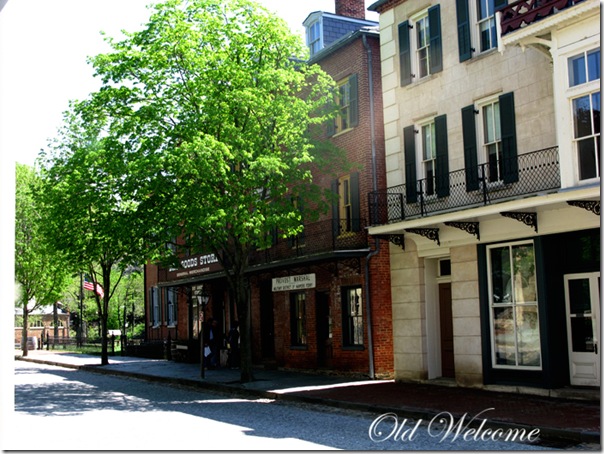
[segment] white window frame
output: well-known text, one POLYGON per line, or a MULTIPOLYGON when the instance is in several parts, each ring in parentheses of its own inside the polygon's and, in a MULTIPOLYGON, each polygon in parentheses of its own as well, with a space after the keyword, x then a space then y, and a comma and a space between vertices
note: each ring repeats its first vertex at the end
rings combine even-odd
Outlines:
POLYGON ((509 302, 495 303, 495 297, 493 293, 493 274, 490 250, 499 248, 530 245, 533 249, 533 256, 535 259, 535 246, 533 240, 528 241, 520 241, 488 245, 486 249, 487 274, 488 290, 488 302, 489 320, 490 338, 491 364, 494 369, 533 370, 542 370, 543 364, 543 358, 541 352, 541 327, 539 321, 539 308, 538 279, 535 260, 534 264, 535 268, 534 274, 535 280, 534 286, 535 292, 535 301, 515 301, 514 276, 510 276, 510 288, 511 298, 509 302), (536 309, 538 341, 539 341, 539 366, 518 365, 518 326, 515 308, 532 307, 536 309), (516 361, 516 365, 501 364, 497 364, 495 344, 496 338, 494 312, 496 308, 502 309, 507 308, 513 309, 514 321, 514 336, 515 340, 514 345, 516 361))
POLYGON ((167 301, 166 300, 167 314, 167 323, 168 327, 173 327, 177 325, 177 320, 176 316, 177 312, 178 296, 177 289, 174 287, 168 287, 166 291, 166 295, 167 301))
POLYGON ((310 56, 312 56, 319 52, 323 47, 323 35, 322 30, 323 26, 321 17, 314 22, 306 27, 306 42, 310 52, 310 56), (312 32, 316 32, 316 35, 312 32))
MULTIPOLYGON (((499 98, 501 94, 497 94, 487 97, 476 102, 477 116, 476 126, 477 144, 477 161, 479 165, 484 164, 488 169, 489 165, 489 152, 488 147, 494 145, 497 147, 498 161, 497 166, 499 179, 491 181, 491 177, 487 182, 490 186, 503 184, 503 180, 501 177, 501 153, 502 149, 501 132, 501 120, 500 109, 498 112, 499 125, 495 124, 496 129, 499 137, 494 141, 487 141, 487 137, 485 131, 485 107, 497 104, 499 109, 499 98)), ((478 175, 482 178, 484 175, 478 175)))
POLYGON ((436 198, 436 143, 436 135, 435 118, 433 117, 419 122, 416 126, 419 133, 419 140, 416 140, 416 150, 417 156, 416 160, 419 167, 417 170, 418 179, 427 181, 428 179, 427 165, 431 162, 432 168, 432 193, 427 192, 428 187, 424 187, 424 192, 428 198, 436 198), (430 142, 430 147, 426 147, 424 133, 426 128, 430 128, 431 137, 429 138, 430 142), (427 156, 427 151, 431 151, 431 155, 427 156), (427 150, 427 148, 431 148, 431 150, 427 150))
MULTIPOLYGON (((488 16, 484 19, 479 18, 479 4, 482 0, 469 0, 469 8, 471 20, 473 25, 471 35, 472 44, 474 49, 474 54, 477 55, 484 54, 492 51, 497 50, 498 45, 497 22, 497 16, 493 5, 492 15, 488 16), (481 24, 488 21, 492 22, 492 26, 491 30, 494 31, 494 41, 490 47, 484 50, 481 49, 482 42, 481 39, 481 24)), ((494 3, 493 0, 486 0, 486 2, 494 3)))
MULTIPOLYGON (((570 73, 570 60, 582 55, 585 57, 585 63, 587 66, 587 55, 592 52, 599 49, 598 45, 591 45, 586 45, 580 48, 570 50, 561 57, 564 59, 565 71, 565 85, 567 89, 568 108, 570 123, 570 136, 572 143, 572 151, 574 175, 575 181, 582 185, 594 183, 600 181, 600 169, 599 154, 595 152, 596 168, 597 175, 591 178, 581 179, 580 170, 580 165, 578 151, 578 141, 575 135, 574 110, 573 104, 575 100, 586 96, 590 96, 590 108, 591 106, 592 94, 601 93, 600 86, 601 79, 587 80, 583 83, 571 86, 570 73)), ((601 140, 601 135, 595 134, 587 137, 600 138, 596 140, 601 140)), ((586 69, 586 78, 590 77, 586 69)), ((586 137, 581 137, 584 141, 586 137)))
POLYGON ((410 17, 409 20, 410 32, 410 40, 411 68, 411 72, 413 75, 413 81, 415 82, 423 80, 431 75, 430 68, 430 41, 428 7, 410 17), (418 32, 419 22, 425 21, 428 32, 425 37, 426 45, 420 49, 418 39, 418 32), (419 53, 423 48, 426 53, 425 61, 426 69, 426 74, 420 75, 420 57, 419 53))

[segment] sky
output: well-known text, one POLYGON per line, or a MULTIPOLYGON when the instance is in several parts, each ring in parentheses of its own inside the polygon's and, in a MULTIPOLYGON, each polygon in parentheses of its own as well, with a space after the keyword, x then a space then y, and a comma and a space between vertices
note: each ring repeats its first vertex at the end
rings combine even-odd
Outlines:
MULTIPOLYGON (((69 100, 82 99, 99 87, 99 82, 93 77, 92 67, 86 63, 86 58, 110 50, 99 32, 103 31, 110 37, 121 38, 121 30, 134 31, 141 29, 151 13, 145 6, 156 0, 9 0, 0 12, 0 153, 3 159, 15 160, 32 166, 39 152, 56 133, 62 121, 62 114, 68 107, 69 100)), ((293 31, 303 36, 304 31, 302 23, 311 12, 318 11, 335 12, 335 0, 259 0, 259 2, 285 20, 293 31)), ((367 11, 367 19, 378 20, 377 13, 367 11)), ((376 0, 365 0, 367 7, 376 0)))

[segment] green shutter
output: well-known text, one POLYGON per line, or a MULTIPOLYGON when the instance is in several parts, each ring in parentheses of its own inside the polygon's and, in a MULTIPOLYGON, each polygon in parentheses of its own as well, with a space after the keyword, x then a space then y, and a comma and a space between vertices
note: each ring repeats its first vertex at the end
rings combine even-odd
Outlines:
POLYGON ((507 93, 499 96, 499 101, 501 125, 502 154, 503 164, 502 166, 503 180, 506 183, 518 182, 518 165, 516 135, 514 98, 513 93, 507 93))
POLYGON ((407 203, 413 203, 417 202, 417 186, 416 163, 415 138, 415 130, 414 126, 410 126, 403 129, 404 138, 404 149, 405 163, 406 195, 407 203))
POLYGON ((436 148, 436 192, 438 197, 444 197, 450 195, 449 178, 448 151, 447 123, 446 120, 446 115, 442 115, 435 118, 436 148))
POLYGON ((409 26, 409 22, 406 21, 398 25, 399 45, 400 75, 401 86, 409 85, 412 81, 411 66, 410 39, 409 26))
POLYGON ((504 7, 508 4, 507 0, 494 0, 494 10, 497 11, 498 11, 504 7))
POLYGON ((359 174, 358 172, 354 172, 350 174, 350 186, 351 208, 351 227, 353 232, 357 232, 361 230, 360 213, 360 195, 359 174))
POLYGON ((477 152, 477 146, 475 112, 474 104, 462 109, 462 129, 463 135, 464 157, 466 180, 466 189, 468 192, 478 190, 479 187, 477 152))
POLYGON ((466 61, 472 57, 470 20, 469 11, 468 0, 456 0, 457 22, 458 36, 459 58, 460 62, 466 61))
POLYGON ((430 57, 430 73, 433 74, 442 71, 443 67, 441 27, 440 9, 440 5, 436 5, 428 9, 428 16, 430 32, 430 45, 429 49, 430 57))
POLYGON ((349 105, 350 112, 350 127, 354 127, 358 126, 359 120, 359 113, 358 90, 358 78, 357 74, 353 74, 349 76, 350 100, 350 107, 349 105))

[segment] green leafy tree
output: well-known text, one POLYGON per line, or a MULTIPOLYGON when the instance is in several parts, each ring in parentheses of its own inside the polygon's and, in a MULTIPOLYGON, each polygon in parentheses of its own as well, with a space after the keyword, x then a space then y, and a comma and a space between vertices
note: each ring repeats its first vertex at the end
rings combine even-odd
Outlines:
POLYGON ((320 153, 311 139, 313 129, 323 124, 333 105, 334 81, 316 65, 310 66, 294 56, 305 58, 307 51, 299 37, 293 35, 284 22, 251 0, 170 0, 156 6, 146 27, 119 42, 108 39, 114 51, 94 57, 91 61, 104 86, 80 107, 84 119, 93 122, 100 118, 108 118, 107 129, 121 149, 121 155, 128 172, 124 174, 125 190, 136 197, 141 218, 154 220, 148 226, 146 244, 167 242, 176 237, 185 238, 184 247, 200 252, 213 252, 221 263, 236 303, 241 333, 241 381, 253 380, 252 371, 250 297, 246 274, 250 253, 270 244, 272 231, 289 238, 302 230, 302 217, 297 202, 302 201, 308 213, 317 214, 326 208, 324 195, 311 181, 311 165, 320 153))
POLYGON ((141 228, 145 223, 137 211, 137 205, 125 188, 124 177, 127 173, 120 146, 111 138, 104 118, 98 118, 94 121, 84 120, 75 107, 65 114, 65 120, 56 140, 40 158, 43 181, 38 195, 44 204, 44 224, 46 233, 57 250, 65 256, 72 270, 84 271, 92 282, 101 286, 103 292, 94 292, 102 339, 101 364, 108 364, 107 324, 112 296, 129 266, 147 255, 148 246, 143 243, 141 228))
POLYGON ((35 194, 41 182, 39 177, 33 168, 17 163, 16 167, 15 204, 15 278, 17 285, 17 306, 22 309, 22 345, 23 357, 28 355, 27 341, 29 324, 29 315, 34 311, 42 307, 52 305, 59 300, 68 276, 68 269, 63 255, 52 248, 48 237, 44 234, 43 220, 40 214, 43 210, 42 204, 36 199, 35 194))

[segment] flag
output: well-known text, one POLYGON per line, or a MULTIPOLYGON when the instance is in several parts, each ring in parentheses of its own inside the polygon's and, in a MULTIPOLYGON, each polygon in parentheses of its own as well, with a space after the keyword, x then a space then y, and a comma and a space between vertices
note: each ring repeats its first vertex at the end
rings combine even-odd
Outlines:
MULTIPOLYGON (((92 282, 88 281, 88 277, 85 277, 84 280, 83 285, 84 289, 91 291, 95 291, 95 286, 92 282)), ((104 296, 104 292, 102 287, 100 284, 96 283, 96 292, 102 299, 104 296)))

